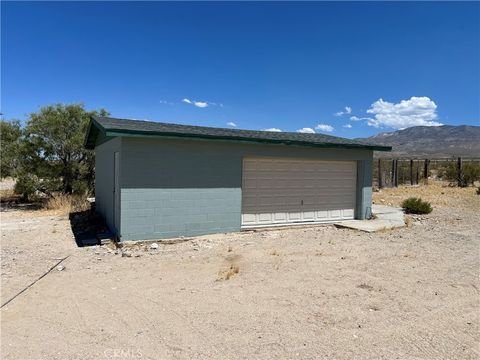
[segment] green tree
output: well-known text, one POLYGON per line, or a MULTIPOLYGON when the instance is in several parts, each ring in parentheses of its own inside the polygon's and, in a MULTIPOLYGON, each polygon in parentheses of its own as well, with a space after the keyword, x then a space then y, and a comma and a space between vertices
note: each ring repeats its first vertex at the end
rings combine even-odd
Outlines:
POLYGON ((2 178, 14 176, 15 171, 18 165, 18 156, 19 144, 22 133, 22 131, 19 120, 7 121, 2 120, 0 123, 0 177, 2 178))
POLYGON ((16 190, 27 197, 34 191, 39 191, 49 194, 56 192, 85 194, 93 192, 94 173, 94 156, 93 152, 84 148, 83 142, 91 116, 107 116, 108 112, 102 109, 98 111, 86 111, 83 104, 57 104, 50 106, 42 107, 39 112, 30 114, 29 119, 24 130, 24 136, 19 149, 21 164, 17 173, 17 185, 16 190))

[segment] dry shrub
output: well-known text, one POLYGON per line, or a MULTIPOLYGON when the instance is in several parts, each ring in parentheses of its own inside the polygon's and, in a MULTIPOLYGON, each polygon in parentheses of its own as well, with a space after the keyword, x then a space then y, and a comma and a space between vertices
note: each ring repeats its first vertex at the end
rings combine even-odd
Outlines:
POLYGON ((45 204, 45 209, 53 211, 59 213, 64 214, 68 214, 74 212, 78 212, 85 211, 90 209, 90 204, 85 196, 75 195, 58 194, 48 199, 45 204))
POLYGON ((19 197, 14 191, 13 189, 3 189, 5 190, 0 190, 0 202, 7 202, 16 201, 19 197))

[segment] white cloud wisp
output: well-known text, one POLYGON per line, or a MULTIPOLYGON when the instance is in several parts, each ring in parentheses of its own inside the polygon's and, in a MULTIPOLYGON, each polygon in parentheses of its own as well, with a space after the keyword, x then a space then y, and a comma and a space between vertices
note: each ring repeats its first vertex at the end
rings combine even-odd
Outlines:
MULTIPOLYGON (((218 104, 210 102, 204 101, 199 101, 191 100, 187 98, 185 98, 181 100, 181 101, 187 104, 193 105, 200 108, 205 108, 211 105, 216 105, 218 104)), ((218 105, 222 107, 223 107, 223 104, 218 105)))
POLYGON ((346 106, 343 111, 341 111, 334 113, 334 116, 339 116, 351 114, 352 110, 352 108, 348 106, 346 106))

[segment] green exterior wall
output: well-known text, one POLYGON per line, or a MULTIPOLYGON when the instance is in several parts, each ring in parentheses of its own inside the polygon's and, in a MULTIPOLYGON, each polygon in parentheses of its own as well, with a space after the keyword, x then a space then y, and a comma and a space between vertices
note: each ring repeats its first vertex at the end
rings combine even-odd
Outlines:
POLYGON ((367 219, 371 217, 372 197, 372 174, 373 154, 369 159, 361 160, 357 161, 357 181, 356 198, 357 198, 355 219, 367 219))
MULTIPOLYGON (((241 191, 243 158, 248 156, 289 157, 329 160, 357 160, 357 200, 356 217, 362 219, 369 215, 371 204, 371 177, 373 152, 369 150, 329 149, 295 146, 218 141, 129 137, 124 137, 120 143, 121 151, 120 161, 121 177, 121 240, 156 239, 198 235, 221 232, 239 231, 241 219, 241 191)), ((108 195, 103 195, 109 183, 104 174, 108 173, 108 169, 102 171, 97 193, 100 197, 102 212, 109 214, 102 205, 109 202, 108 195)), ((110 141, 97 147, 97 153, 113 151, 111 147, 105 147, 110 141)), ((104 164, 105 155, 102 154, 99 163, 104 164)), ((113 159, 113 153, 107 156, 113 159)))
POLYGON ((113 138, 95 147, 95 207, 97 212, 101 214, 104 218, 108 227, 115 233, 114 219, 115 211, 120 211, 120 207, 114 208, 113 188, 114 184, 113 180, 114 168, 114 152, 121 152, 121 146, 122 138, 113 138))

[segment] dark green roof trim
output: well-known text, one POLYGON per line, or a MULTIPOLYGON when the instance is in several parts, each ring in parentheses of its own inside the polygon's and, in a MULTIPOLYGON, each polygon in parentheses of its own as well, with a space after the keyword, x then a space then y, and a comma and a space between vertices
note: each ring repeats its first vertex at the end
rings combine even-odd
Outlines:
POLYGON ((98 143, 99 138, 128 137, 149 137, 184 138, 211 140, 236 141, 253 143, 290 145, 329 148, 356 149, 362 149, 380 151, 391 151, 391 147, 363 143, 359 141, 346 139, 322 134, 283 133, 244 130, 215 128, 151 122, 135 120, 118 119, 102 117, 92 117, 85 141, 85 147, 92 150, 98 143))
POLYGON ((84 147, 88 149, 94 149, 96 145, 99 145, 99 141, 104 138, 106 137, 106 132, 103 126, 93 117, 90 120, 89 126, 86 135, 84 142, 84 147))

